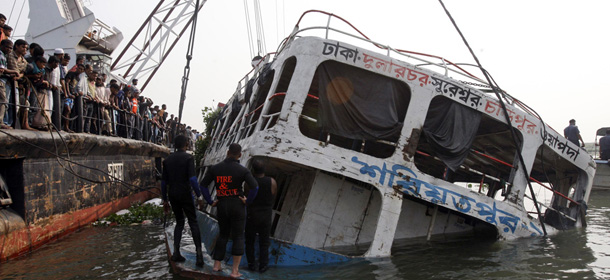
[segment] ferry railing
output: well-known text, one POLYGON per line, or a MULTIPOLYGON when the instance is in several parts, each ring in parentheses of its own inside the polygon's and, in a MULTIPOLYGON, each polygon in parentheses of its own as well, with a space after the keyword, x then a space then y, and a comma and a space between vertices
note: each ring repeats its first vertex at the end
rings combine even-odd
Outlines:
POLYGON ((252 79, 255 79, 260 71, 262 71, 263 67, 261 67, 270 61, 276 56, 277 52, 269 52, 271 53, 267 53, 264 57, 262 57, 256 65, 253 65, 253 68, 247 73, 238 82, 238 84, 234 95, 243 94, 248 82, 250 79, 250 75, 252 75, 252 79))
POLYGON ((52 102, 49 106, 49 110, 42 109, 42 104, 48 100, 39 100, 38 92, 26 78, 25 87, 20 90, 31 90, 29 101, 31 105, 20 105, 18 101, 19 97, 17 83, 12 79, 4 77, 7 101, 0 104, 6 107, 6 114, 8 118, 4 120, 8 125, 16 129, 21 129, 21 119, 19 115, 20 108, 24 108, 28 110, 32 110, 32 114, 39 110, 44 110, 45 125, 45 129, 53 129, 64 130, 63 122, 68 119, 70 129, 76 132, 84 132, 86 122, 93 128, 88 131, 98 135, 102 135, 102 131, 107 130, 104 126, 110 126, 112 131, 113 136, 118 136, 160 144, 165 143, 165 130, 161 125, 154 122, 150 119, 142 119, 136 114, 92 101, 85 100, 82 96, 76 96, 73 100, 73 107, 69 116, 63 116, 64 98, 61 98, 59 91, 55 90, 48 91, 43 94, 47 98, 50 91, 53 95, 52 102), (85 107, 91 106, 91 116, 87 116, 85 107), (104 119, 104 110, 108 111, 109 119, 104 119))
POLYGON ((295 26, 293 31, 284 41, 277 53, 281 53, 284 47, 288 45, 289 42, 301 36, 296 36, 298 34, 313 30, 324 30, 326 34, 325 39, 329 39, 330 30, 331 31, 371 44, 376 47, 385 50, 388 57, 393 53, 413 59, 426 64, 427 65, 433 65, 444 69, 446 74, 450 72, 475 80, 481 83, 488 84, 485 80, 481 79, 470 73, 458 65, 449 60, 439 56, 399 49, 395 49, 387 45, 372 40, 348 21, 334 14, 318 10, 308 10, 302 14, 295 26), (299 28, 299 24, 304 17, 311 13, 319 13, 327 15, 329 18, 325 26, 314 26, 303 28, 299 28), (338 19, 348 25, 358 33, 358 36, 330 26, 332 17, 338 19), (415 56, 415 55, 438 59, 441 62, 435 62, 415 56), (458 69, 458 70, 448 67, 452 66, 458 69))
MULTIPOLYGON (((237 139, 242 139, 250 136, 259 120, 263 118, 262 113, 258 120, 251 121, 251 119, 255 113, 263 109, 265 102, 253 110, 247 113, 246 112, 249 108, 249 106, 245 106, 240 113, 229 127, 220 132, 213 140, 217 142, 217 148, 218 148, 229 142, 228 139, 233 139, 230 141, 237 139), (243 129, 243 133, 237 138, 237 134, 243 129), (241 126, 242 122, 245 125, 241 126)), ((272 100, 273 96, 268 99, 268 100, 272 100)), ((274 114, 279 116, 279 111, 278 114, 274 114)), ((264 116, 267 118, 268 116, 264 116)))
MULTIPOLYGON (((577 205, 581 204, 568 197, 562 193, 551 188, 545 185, 540 181, 530 176, 529 179, 557 195, 577 205)), ((471 148, 471 152, 484 157, 511 168, 515 167, 511 164, 496 158, 479 151, 472 149, 471 148)), ((488 178, 498 181, 500 180, 492 176, 483 173, 470 168, 467 169, 471 171, 476 171, 480 175, 484 175, 488 178)), ((420 151, 416 151, 418 154, 429 157, 432 157, 432 156, 426 153, 420 151)), ((435 159, 440 161, 442 160, 436 157, 433 157, 435 159)))
MULTIPOLYGON (((250 135, 258 122, 258 119, 251 122, 252 114, 262 108, 264 104, 263 104, 249 113, 242 113, 244 114, 241 118, 237 119, 231 124, 224 123, 214 129, 211 134, 213 135, 212 142, 208 149, 208 150, 221 148, 226 141, 228 135, 230 135, 229 130, 233 129, 235 125, 240 124, 244 121, 242 126, 236 127, 237 131, 244 130, 234 139, 242 139, 250 135), (250 119, 246 122, 242 119, 249 117, 250 119)), ((262 66, 270 61, 276 54, 276 52, 270 52, 263 57, 251 70, 238 81, 237 86, 232 98, 237 99, 239 96, 244 94, 248 81, 252 79, 256 79, 263 68, 262 66)), ((245 100, 246 104, 251 104, 250 100, 245 100)), ((254 97, 255 93, 251 96, 254 97)))
MULTIPOLYGON (((553 208, 553 207, 542 202, 538 200, 536 200, 537 204, 541 206, 551 210, 574 222, 578 221, 577 220, 567 214, 563 213, 563 212, 553 208)), ((524 197, 530 199, 528 200, 535 201, 527 194, 525 194, 524 197)), ((539 212, 533 211, 528 211, 528 213, 532 214, 536 214, 539 212)))
POLYGON ((272 120, 276 117, 276 122, 279 117, 280 112, 276 112, 276 113, 261 115, 261 119, 263 120, 263 125, 262 123, 263 128, 260 129, 262 130, 266 130, 270 128, 270 126, 276 123, 271 121, 272 120))
POLYGON ((5 92, 7 101, 3 103, 5 107, 7 119, 3 120, 10 126, 14 124, 15 128, 21 128, 20 123, 18 117, 18 108, 14 105, 18 103, 19 94, 17 94, 16 83, 10 76, 6 76, 1 78, 5 84, 5 92))
MULTIPOLYGON (((500 178, 495 177, 464 165, 460 165, 460 169, 469 172, 473 173, 482 177, 478 192, 481 193, 482 186, 485 179, 489 179, 498 182, 503 182, 500 178)), ((550 191, 555 195, 557 195, 577 205, 581 204, 568 197, 562 193, 555 190, 545 185, 541 182, 533 177, 529 177, 529 179, 535 182, 544 188, 550 191)), ((510 164, 501 160, 471 148, 471 152, 484 157, 492 160, 496 162, 513 168, 514 167, 510 164)), ((537 201, 538 204, 559 214, 573 221, 577 221, 575 219, 564 213, 554 208, 539 201, 537 201)), ((431 155, 421 151, 417 150, 416 153, 426 157, 430 157, 438 161, 442 162, 443 161, 439 158, 431 155)), ((526 193, 525 197, 533 201, 526 193)))
MULTIPOLYGON (((252 120, 254 114, 262 109, 266 103, 265 102, 253 110, 247 113, 245 112, 249 109, 249 105, 244 107, 230 126, 221 132, 220 132, 218 136, 212 139, 217 142, 216 148, 224 146, 237 140, 243 139, 251 135, 259 121, 263 122, 260 130, 266 130, 273 126, 278 119, 281 112, 276 112, 269 114, 261 114, 257 120, 252 120)), ((276 93, 267 99, 268 102, 279 96, 283 96, 287 93, 276 93)))
MULTIPOLYGON (((364 42, 386 51, 388 57, 393 53, 419 62, 419 64, 414 63, 415 67, 428 66, 435 66, 444 70, 444 75, 448 76, 449 72, 454 73, 468 79, 475 81, 476 83, 461 81, 462 83, 481 87, 492 88, 494 85, 489 85, 487 81, 480 78, 472 74, 459 65, 465 65, 475 67, 481 71, 485 71, 476 65, 464 63, 455 63, 443 57, 424 53, 411 51, 400 49, 395 49, 387 45, 372 40, 354 26, 348 21, 334 14, 318 10, 308 10, 302 14, 290 35, 284 39, 276 52, 279 54, 289 43, 298 38, 305 32, 315 30, 325 30, 325 39, 329 39, 330 31, 350 37, 364 42), (298 28, 301 21, 306 15, 311 13, 320 13, 328 16, 328 20, 325 26, 315 26, 304 28, 298 28), (357 32, 358 36, 330 26, 332 18, 336 18, 345 23, 357 32), (439 62, 432 61, 425 58, 432 58, 438 60, 439 62)), ((515 105, 529 114, 539 119, 541 118, 528 106, 519 100, 505 92, 500 90, 503 97, 511 104, 515 105)))
MULTIPOLYGON (((555 194, 577 205, 581 204, 571 199, 562 193, 555 190, 545 185, 540 181, 530 176, 529 179, 533 181, 543 187, 551 191, 555 194)), ((501 164, 511 168, 515 167, 511 164, 498 159, 479 151, 472 149, 471 150, 471 151, 486 158, 490 159, 501 164)))

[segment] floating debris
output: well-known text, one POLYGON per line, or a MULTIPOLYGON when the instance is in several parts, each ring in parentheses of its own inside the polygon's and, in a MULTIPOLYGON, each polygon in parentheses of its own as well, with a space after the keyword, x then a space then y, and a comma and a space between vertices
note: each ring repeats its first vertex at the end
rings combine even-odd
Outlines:
POLYGON ((132 225, 148 225, 152 224, 156 225, 161 224, 164 215, 163 208, 161 205, 161 200, 157 198, 146 202, 133 204, 130 208, 119 211, 93 223, 94 226, 132 225))

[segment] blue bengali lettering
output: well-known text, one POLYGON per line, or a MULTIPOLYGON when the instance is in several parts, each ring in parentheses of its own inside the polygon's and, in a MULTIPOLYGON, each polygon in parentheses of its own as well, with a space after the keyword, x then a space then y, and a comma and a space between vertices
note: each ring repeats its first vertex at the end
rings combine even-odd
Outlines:
MULTIPOLYGON (((449 190, 418 179, 416 174, 410 169, 404 166, 397 164, 393 165, 390 171, 385 162, 382 167, 371 165, 359 160, 357 156, 353 156, 351 160, 355 163, 362 165, 359 172, 375 179, 379 173, 379 183, 384 186, 386 174, 389 174, 388 187, 394 187, 395 176, 401 179, 396 181, 396 185, 401 187, 401 191, 405 194, 422 198, 422 193, 426 200, 436 204, 447 205, 447 197, 450 195, 454 210, 464 213, 468 213, 473 209, 473 205, 477 208, 475 212, 487 222, 491 224, 504 226, 504 232, 510 232, 514 233, 518 225, 520 218, 508 212, 498 209, 495 202, 491 206, 483 202, 479 202, 475 199, 454 191, 449 190), (401 174, 400 171, 406 171, 407 174, 401 174)), ((534 229, 541 234, 540 230, 532 224, 531 224, 534 229)))

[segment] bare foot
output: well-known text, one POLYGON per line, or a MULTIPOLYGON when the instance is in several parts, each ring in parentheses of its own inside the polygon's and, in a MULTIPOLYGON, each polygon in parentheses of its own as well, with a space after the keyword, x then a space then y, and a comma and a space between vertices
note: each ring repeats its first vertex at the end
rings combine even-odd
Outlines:
POLYGON ((0 124, 0 128, 3 129, 14 129, 12 127, 4 124, 0 124))
POLYGON ((244 276, 240 273, 238 271, 235 275, 235 273, 231 273, 230 276, 234 278, 238 278, 244 276))

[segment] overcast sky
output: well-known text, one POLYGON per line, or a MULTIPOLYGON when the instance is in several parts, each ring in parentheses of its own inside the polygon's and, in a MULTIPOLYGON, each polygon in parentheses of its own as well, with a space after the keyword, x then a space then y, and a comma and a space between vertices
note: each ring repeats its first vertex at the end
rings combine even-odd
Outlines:
MULTIPOLYGON (((610 65, 608 36, 610 1, 522 1, 446 0, 445 4, 451 13, 484 67, 489 71, 500 87, 538 112, 546 123, 561 132, 571 118, 575 118, 585 142, 594 142, 596 129, 610 125, 609 69, 610 65)), ((373 40, 397 48, 442 56, 454 62, 475 63, 438 1, 389 1, 385 0, 367 1, 310 1, 261 0, 267 51, 274 51, 279 41, 291 31, 299 17, 305 10, 316 9, 334 13, 349 21, 373 40)), ((243 1, 231 0, 208 0, 200 14, 183 121, 199 130, 203 129, 201 109, 228 100, 235 90, 238 80, 250 70, 250 54, 243 1)), ((85 0, 85 4, 102 21, 121 30, 125 38, 115 55, 121 50, 156 5, 156 1, 144 0, 85 0)), ((184 36, 143 93, 159 104, 166 103, 171 113, 177 114, 188 37, 184 36)), ((15 34, 24 35, 26 28, 21 22, 27 22, 27 3, 15 34)), ((3 14, 8 15, 14 1, 0 0, 3 14)), ((17 11, 7 23, 15 27, 17 11)), ((317 25, 326 25, 326 19, 318 17, 317 25)), ((15 5, 18 10, 24 0, 16 0, 15 5)), ((253 8, 253 1, 248 1, 249 9, 253 8)))

